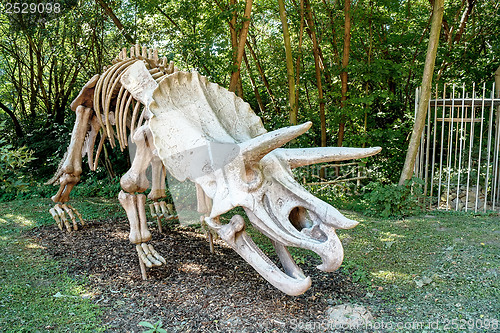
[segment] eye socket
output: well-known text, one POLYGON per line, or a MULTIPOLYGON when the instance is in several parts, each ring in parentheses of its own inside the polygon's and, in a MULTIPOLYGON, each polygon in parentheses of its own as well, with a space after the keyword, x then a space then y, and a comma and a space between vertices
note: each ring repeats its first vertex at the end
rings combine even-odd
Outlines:
POLYGON ((245 176, 249 192, 255 190, 260 187, 264 179, 262 172, 259 167, 254 166, 249 167, 245 168, 245 176))
POLYGON ((306 209, 302 207, 294 207, 291 211, 289 215, 289 220, 295 228, 299 231, 300 231, 305 228, 310 228, 313 224, 310 218, 306 209))

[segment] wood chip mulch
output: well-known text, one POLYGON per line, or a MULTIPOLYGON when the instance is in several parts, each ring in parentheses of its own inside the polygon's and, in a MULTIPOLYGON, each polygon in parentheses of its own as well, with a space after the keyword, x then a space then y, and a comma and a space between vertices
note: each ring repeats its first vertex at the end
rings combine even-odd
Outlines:
POLYGON ((312 287, 305 294, 295 297, 287 296, 273 287, 265 280, 235 252, 220 241, 215 243, 215 253, 211 254, 204 236, 192 228, 179 226, 160 234, 152 227, 153 239, 150 243, 168 261, 165 266, 148 269, 148 281, 142 281, 135 248, 128 240, 128 222, 122 221, 91 221, 79 231, 69 233, 59 231, 56 226, 45 226, 32 230, 28 235, 45 248, 48 254, 66 266, 69 274, 76 277, 85 277, 91 292, 90 299, 103 309, 103 323, 109 326, 108 332, 141 332, 145 329, 137 324, 141 321, 156 322, 161 319, 163 328, 171 332, 300 332, 305 323, 325 321, 325 310, 330 306, 361 297, 364 293, 363 288, 352 282, 350 277, 340 272, 324 273, 315 268, 318 262, 301 265, 306 275, 312 276, 312 287))

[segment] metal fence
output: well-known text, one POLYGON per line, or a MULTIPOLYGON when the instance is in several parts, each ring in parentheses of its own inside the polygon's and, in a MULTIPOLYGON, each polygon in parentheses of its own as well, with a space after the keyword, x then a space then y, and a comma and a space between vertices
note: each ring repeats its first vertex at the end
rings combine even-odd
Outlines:
MULTIPOLYGON (((495 96, 495 84, 488 88, 484 83, 480 88, 473 84, 467 92, 465 85, 459 86, 454 85, 444 85, 439 91, 437 86, 432 94, 428 106, 426 125, 421 140, 414 171, 416 176, 424 180, 424 193, 429 199, 429 208, 434 208, 461 211, 473 211, 500 210, 500 170, 499 159, 500 137, 500 98, 495 96)), ((418 88, 416 92, 415 111, 417 107, 420 92, 418 88)))

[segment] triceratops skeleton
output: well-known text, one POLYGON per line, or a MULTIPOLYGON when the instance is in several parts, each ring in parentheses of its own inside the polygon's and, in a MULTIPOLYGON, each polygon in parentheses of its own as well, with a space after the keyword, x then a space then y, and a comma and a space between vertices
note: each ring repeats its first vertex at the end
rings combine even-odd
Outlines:
MULTIPOLYGON (((288 251, 287 246, 305 248, 315 252, 323 259, 318 268, 324 271, 335 271, 343 261, 343 248, 334 230, 353 228, 357 222, 344 217, 338 210, 311 194, 295 181, 291 169, 317 163, 368 157, 379 152, 381 148, 338 148, 334 147, 285 149, 280 147, 308 130, 311 122, 267 132, 260 119, 241 98, 195 72, 179 72, 171 64, 168 70, 158 64, 157 57, 136 57, 133 52, 129 58, 124 50, 118 62, 99 78, 95 77, 89 81, 72 105, 77 117, 68 154, 55 178, 60 180, 61 188, 53 200, 58 203, 51 213, 64 224, 66 211, 76 225, 72 207, 64 204, 69 198, 69 192, 79 179, 78 158, 85 151, 91 156, 96 134, 101 128, 102 134, 99 148, 105 138, 117 137, 122 150, 127 144, 126 127, 130 127, 130 136, 137 146, 136 156, 129 171, 122 178, 119 199, 127 214, 130 225, 130 241, 136 245, 144 279, 146 266, 160 265, 166 261, 147 243, 151 238, 146 221, 144 191, 150 186, 144 172, 151 163, 153 172, 151 198, 157 206, 156 215, 166 214, 158 200, 164 196, 164 168, 180 182, 188 179, 196 184, 198 205, 198 211, 204 215, 204 222, 251 265, 262 276, 275 287, 290 295, 300 295, 310 287, 311 281, 296 264, 288 251), (245 230, 245 223, 242 216, 235 214, 227 224, 221 223, 219 216, 238 206, 243 208, 253 226, 271 240, 282 266, 282 271, 257 247, 245 230), (140 105, 144 105, 138 124, 134 126, 140 105), (114 114, 109 111, 110 105, 115 106, 114 114)), ((94 170, 97 160, 89 157, 89 164, 94 170)))

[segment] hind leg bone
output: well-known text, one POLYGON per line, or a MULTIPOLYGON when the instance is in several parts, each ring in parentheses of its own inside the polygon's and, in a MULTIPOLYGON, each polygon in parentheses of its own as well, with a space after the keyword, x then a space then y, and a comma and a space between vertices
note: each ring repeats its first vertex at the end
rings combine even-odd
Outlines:
POLYGON ((150 186, 145 173, 153 155, 151 149, 152 143, 148 141, 148 137, 147 133, 149 130, 147 126, 143 126, 135 131, 134 140, 137 146, 136 154, 129 171, 121 178, 120 182, 122 189, 118 197, 123 208, 125 209, 130 226, 130 230, 129 239, 131 243, 135 244, 139 259, 143 279, 147 279, 145 266, 150 267, 157 266, 166 263, 165 259, 155 251, 153 247, 147 243, 151 238, 151 234, 148 229, 145 208, 146 200, 146 196, 142 193, 150 186))

